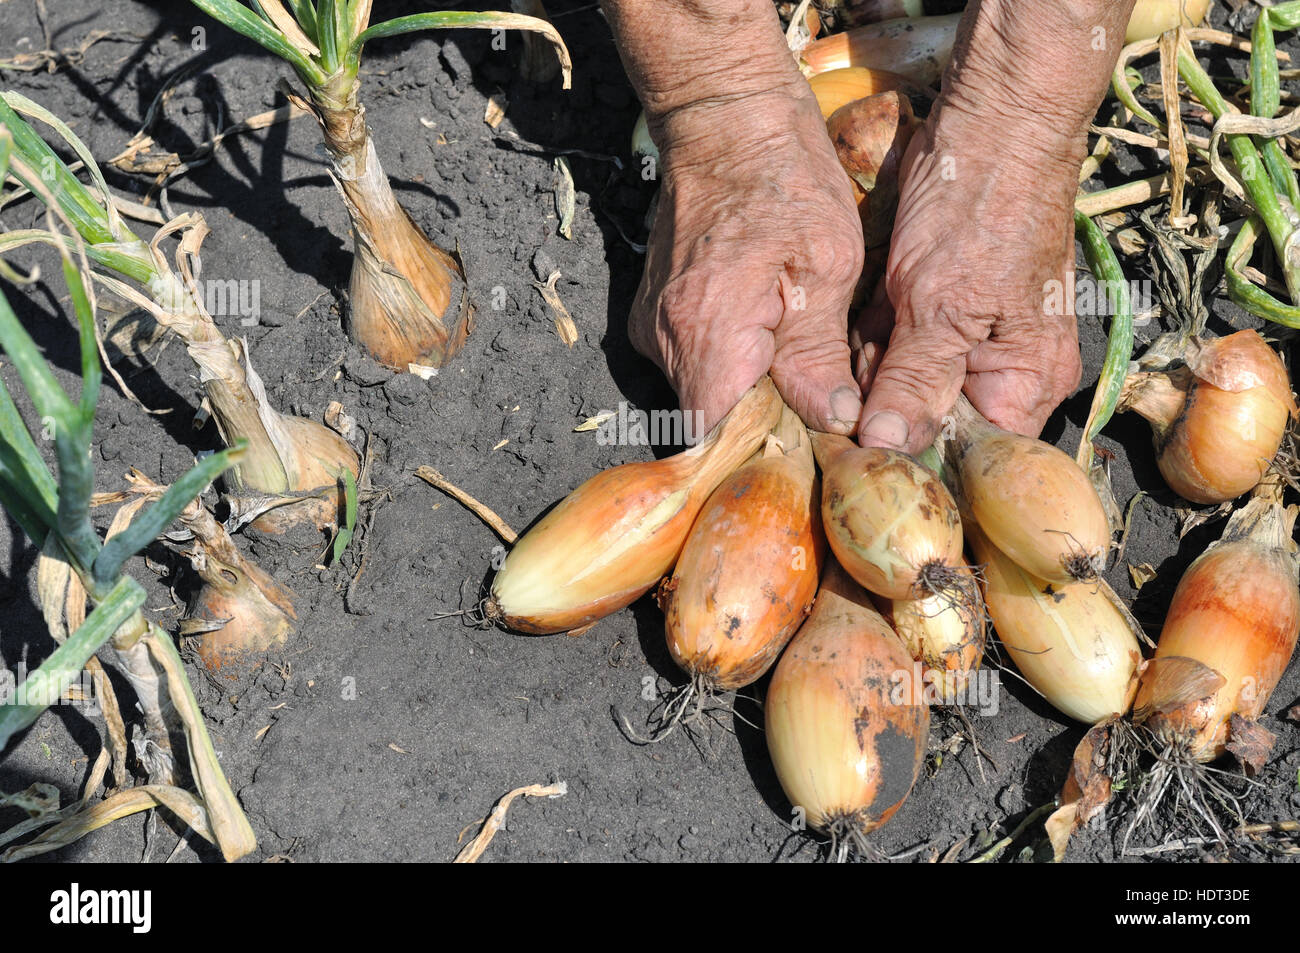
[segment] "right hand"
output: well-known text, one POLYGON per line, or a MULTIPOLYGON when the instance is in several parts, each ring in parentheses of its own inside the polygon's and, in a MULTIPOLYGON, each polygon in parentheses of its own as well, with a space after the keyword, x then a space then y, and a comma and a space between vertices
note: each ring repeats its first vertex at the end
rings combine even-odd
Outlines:
POLYGON ((662 187, 643 277, 629 320, 629 335, 634 347, 664 370, 684 409, 698 411, 707 430, 764 374, 769 372, 784 399, 810 428, 851 435, 862 408, 861 391, 853 376, 847 339, 847 311, 863 265, 863 233, 848 179, 837 160, 814 96, 801 76, 776 88, 723 101, 708 101, 681 107, 651 123, 662 157, 662 187))

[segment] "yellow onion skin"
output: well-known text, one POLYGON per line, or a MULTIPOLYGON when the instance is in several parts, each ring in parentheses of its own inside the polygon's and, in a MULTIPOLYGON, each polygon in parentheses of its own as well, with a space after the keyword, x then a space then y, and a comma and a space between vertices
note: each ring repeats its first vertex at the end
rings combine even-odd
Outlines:
POLYGON ((999 550, 1033 575, 1060 585, 1091 577, 1105 565, 1110 543, 1110 526, 1102 504, 1088 477, 1068 455, 1047 443, 1028 437, 995 429, 978 435, 962 452, 958 463, 963 496, 975 520, 999 550))
POLYGON ((822 517, 830 547, 837 560, 853 579, 874 593, 892 599, 914 598, 928 591, 922 575, 938 567, 955 567, 963 564, 961 518, 953 498, 941 481, 930 471, 905 454, 887 449, 854 447, 823 463, 822 517))
POLYGON ((196 595, 182 624, 182 632, 200 630, 201 634, 194 638, 199 659, 210 674, 234 678, 263 664, 268 652, 285 644, 293 631, 296 617, 291 594, 253 562, 235 557, 224 559, 210 552, 203 573, 205 582, 196 595), (207 629, 221 622, 220 628, 207 629))
POLYGON ((831 561, 812 612, 775 667, 765 703, 766 738, 777 776, 792 806, 803 809, 808 825, 822 831, 868 833, 888 821, 907 799, 924 759, 929 726, 929 709, 907 688, 914 663, 881 615, 871 608, 868 596, 831 561))
POLYGON ((1089 726, 1129 711, 1136 691, 1142 655, 1132 623, 1119 606, 1118 600, 1102 579, 1061 585, 1031 575, 991 544, 979 527, 968 527, 968 537, 977 561, 983 565, 985 602, 998 636, 1021 674, 1046 700, 1064 714, 1089 726))
POLYGON ((846 67, 815 74, 808 80, 822 113, 823 119, 828 119, 840 108, 860 99, 882 93, 897 91, 909 97, 919 94, 919 88, 904 77, 886 70, 871 69, 864 67, 846 67))
MULTIPOLYGON (((286 466, 291 491, 305 491, 338 486, 343 469, 350 471, 354 479, 359 475, 360 463, 356 452, 340 435, 315 421, 299 417, 282 416, 281 423, 292 450, 286 466)), ((296 502, 273 508, 252 521, 252 526, 260 531, 280 535, 307 520, 323 531, 332 531, 337 525, 342 495, 341 491, 317 497, 306 497, 296 502)))
POLYGON ((1199 26, 1205 19, 1211 0, 1137 0, 1127 28, 1125 40, 1126 44, 1146 39, 1153 39, 1165 32, 1178 26, 1180 22, 1185 26, 1199 26))
POLYGON ((672 576, 660 592, 668 649, 678 666, 713 690, 734 690, 752 683, 769 669, 809 612, 815 596, 826 547, 821 525, 817 483, 810 454, 805 464, 780 452, 751 462, 723 481, 711 496, 695 522, 672 576))
POLYGON ((957 567, 957 575, 950 587, 918 599, 888 600, 886 617, 913 659, 922 662, 927 672, 946 700, 963 699, 971 675, 979 668, 985 649, 986 631, 984 606, 975 577, 968 567, 957 567))
POLYGON ((1170 371, 1140 372, 1126 380, 1120 407, 1138 412, 1152 424, 1158 466, 1165 482, 1180 496, 1194 503, 1212 504, 1234 499, 1256 486, 1279 449, 1288 424, 1296 412, 1285 367, 1278 356, 1254 330, 1244 330, 1222 338, 1195 342, 1187 358, 1187 366, 1170 371))
POLYGON ((1199 557, 1187 570, 1174 593, 1152 663, 1143 676, 1135 704, 1135 717, 1141 714, 1146 726, 1202 763, 1213 760, 1225 753, 1231 714, 1252 721, 1258 718, 1292 657, 1300 630, 1300 597, 1291 560, 1279 550, 1248 539, 1219 544, 1199 557), (1221 682, 1211 693, 1191 686, 1203 673, 1194 666, 1168 666, 1170 660, 1193 660, 1220 677, 1221 682))
POLYGON ((529 634, 551 634, 582 629, 637 600, 671 570, 705 501, 722 480, 750 457, 780 417, 782 404, 769 378, 764 377, 696 447, 664 459, 615 467, 587 480, 516 541, 495 578, 486 612, 516 631, 529 634))

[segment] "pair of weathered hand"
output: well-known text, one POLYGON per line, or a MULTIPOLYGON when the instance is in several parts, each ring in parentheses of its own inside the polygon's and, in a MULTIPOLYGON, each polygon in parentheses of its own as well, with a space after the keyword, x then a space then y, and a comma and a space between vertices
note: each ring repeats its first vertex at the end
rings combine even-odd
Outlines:
POLYGON ((663 368, 685 408, 700 410, 709 425, 768 370, 789 405, 815 428, 859 435, 860 442, 917 451, 930 444, 943 417, 962 390, 986 417, 1005 428, 1037 436, 1050 413, 1079 383, 1080 363, 1074 314, 1047 307, 1052 287, 1074 268, 1072 206, 1088 128, 1119 50, 1133 0, 971 0, 939 101, 903 159, 898 212, 886 272, 875 297, 859 314, 847 316, 863 258, 861 228, 847 178, 840 169, 811 90, 794 67, 769 0, 606 0, 605 7, 663 157, 660 204, 629 329, 633 345, 663 368))

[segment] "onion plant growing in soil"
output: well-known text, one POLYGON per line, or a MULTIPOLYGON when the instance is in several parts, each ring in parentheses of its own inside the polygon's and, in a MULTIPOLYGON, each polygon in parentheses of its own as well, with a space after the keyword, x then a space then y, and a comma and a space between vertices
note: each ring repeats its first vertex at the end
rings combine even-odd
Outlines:
MULTIPOLYGON (((130 524, 108 539, 101 538, 90 521, 92 494, 91 439, 102 374, 94 327, 94 307, 84 258, 78 267, 60 242, 63 272, 76 316, 80 348, 81 393, 69 398, 5 299, 0 294, 0 341, 42 423, 34 430, 22 420, 6 387, 0 381, 0 504, 41 552, 38 570, 42 608, 57 649, 18 687, 17 700, 0 706, 0 752, 56 700, 84 668, 97 666, 96 653, 117 668, 135 693, 146 730, 138 748, 150 776, 148 788, 125 788, 125 749, 106 739, 105 750, 112 750, 118 791, 106 803, 61 816, 59 825, 6 853, 7 860, 55 849, 116 817, 164 805, 220 849, 227 861, 240 858, 256 847, 253 832, 223 775, 172 638, 143 615, 145 589, 124 571, 127 560, 150 544, 203 489, 238 458, 234 449, 209 456, 156 498, 130 524), (32 434, 52 431, 58 477, 51 473, 32 434), (198 794, 179 787, 187 765, 198 794)), ((0 178, 7 169, 13 142, 9 131, 0 128, 0 178)), ((0 274, 21 284, 26 280, 0 261, 0 274)), ((105 769, 100 766, 87 790, 97 789, 105 769)), ((107 680, 99 679, 99 692, 112 692, 107 680)), ((120 710, 105 700, 103 710, 120 710)))
POLYGON ((405 372, 411 364, 441 368, 461 349, 469 329, 470 314, 467 295, 453 305, 454 285, 464 277, 455 258, 432 242, 398 202, 381 165, 360 98, 361 55, 367 41, 431 29, 458 28, 524 30, 540 34, 553 44, 568 89, 570 66, 568 52, 554 27, 544 19, 511 13, 445 11, 414 14, 371 25, 372 0, 256 0, 249 6, 237 0, 192 0, 199 9, 288 62, 306 89, 306 99, 293 98, 318 119, 333 178, 348 211, 355 248, 349 288, 350 335, 384 365, 405 372))
MULTIPOLYGON (((162 327, 178 335, 198 368, 204 394, 221 436, 228 446, 242 440, 248 447, 226 478, 235 491, 259 499, 262 527, 276 531, 301 520, 332 529, 359 468, 358 456, 340 435, 313 420, 280 414, 271 406, 243 339, 227 339, 206 309, 192 267, 207 228, 200 216, 190 213, 172 221, 146 242, 126 225, 89 150, 62 121, 27 98, 12 92, 0 95, 0 125, 11 134, 15 149, 9 175, 44 204, 54 207, 72 224, 92 266, 90 274, 99 284, 149 312, 162 327), (88 172, 89 183, 83 182, 22 116, 43 121, 73 150, 88 172), (175 270, 166 262, 162 241, 177 233, 181 235, 175 253, 175 270)), ((35 243, 69 246, 75 238, 41 228, 0 233, 0 252, 35 243)))

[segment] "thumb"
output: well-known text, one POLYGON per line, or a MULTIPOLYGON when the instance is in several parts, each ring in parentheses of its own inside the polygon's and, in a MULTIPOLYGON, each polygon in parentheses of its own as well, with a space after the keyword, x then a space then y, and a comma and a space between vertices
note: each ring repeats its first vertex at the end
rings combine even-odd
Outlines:
POLYGON ((853 376, 851 354, 847 338, 846 302, 836 301, 835 306, 799 311, 789 309, 777 332, 776 350, 771 370, 772 379, 787 404, 810 427, 824 432, 851 435, 856 429, 862 405, 861 390, 853 376))
POLYGON ((859 442, 866 447, 874 446, 898 450, 915 455, 932 443, 942 417, 954 404, 960 392, 965 375, 966 342, 960 339, 946 340, 940 335, 919 332, 915 327, 899 324, 895 329, 871 381, 859 428, 859 442))

